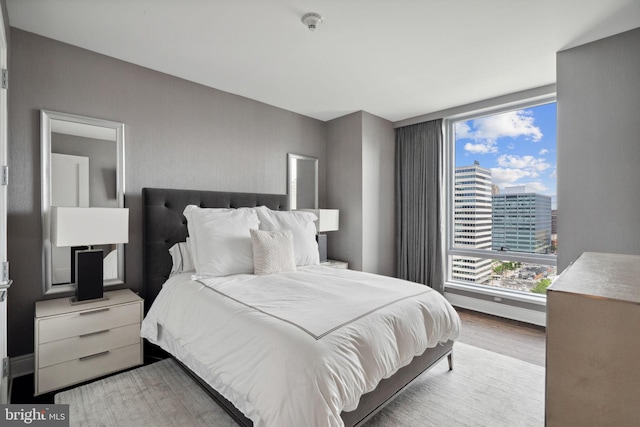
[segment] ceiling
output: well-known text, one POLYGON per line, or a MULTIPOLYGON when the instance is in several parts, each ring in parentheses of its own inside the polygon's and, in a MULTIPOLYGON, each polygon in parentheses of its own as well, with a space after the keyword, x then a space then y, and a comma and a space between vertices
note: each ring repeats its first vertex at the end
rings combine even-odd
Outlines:
POLYGON ((15 27, 159 71, 325 121, 362 109, 392 122, 506 94, 555 83, 555 55, 558 51, 635 28, 640 27, 640 0, 217 0, 6 0, 10 25, 15 27), (314 33, 300 22, 306 12, 319 12, 325 19, 314 33))

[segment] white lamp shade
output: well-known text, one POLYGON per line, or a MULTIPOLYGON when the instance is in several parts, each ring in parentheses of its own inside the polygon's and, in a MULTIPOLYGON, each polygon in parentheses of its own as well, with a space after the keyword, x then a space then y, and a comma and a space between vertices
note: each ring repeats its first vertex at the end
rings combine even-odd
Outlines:
POLYGON ((314 222, 318 233, 331 231, 335 231, 339 230, 339 209, 303 209, 306 211, 314 213, 319 219, 314 222))
POLYGON ((73 207, 52 207, 51 216, 51 243, 59 247, 83 246, 107 244, 128 243, 128 228, 129 208, 101 208, 93 207, 89 208, 73 207))

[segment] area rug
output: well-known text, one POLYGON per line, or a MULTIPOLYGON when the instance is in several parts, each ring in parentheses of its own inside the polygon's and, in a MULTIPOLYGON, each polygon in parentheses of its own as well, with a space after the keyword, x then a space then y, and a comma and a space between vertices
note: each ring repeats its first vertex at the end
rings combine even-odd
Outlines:
MULTIPOLYGON (((366 423, 366 427, 429 426, 439 427, 446 426, 544 426, 544 368, 530 363, 457 342, 454 347, 454 371, 448 371, 447 361, 442 361, 420 377, 402 394, 366 423)), ((192 426, 237 427, 236 423, 170 358, 162 361, 56 394, 55 403, 70 404, 70 425, 75 426, 165 426, 188 427, 192 426)))

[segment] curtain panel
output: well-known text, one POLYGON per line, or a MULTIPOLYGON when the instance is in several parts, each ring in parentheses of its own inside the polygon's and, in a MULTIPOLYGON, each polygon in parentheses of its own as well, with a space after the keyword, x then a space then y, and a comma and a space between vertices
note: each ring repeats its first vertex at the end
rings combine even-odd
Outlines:
POLYGON ((442 232, 442 201, 444 194, 444 175, 442 119, 431 121, 396 129, 395 165, 396 249, 397 274, 399 278, 427 285, 444 294, 444 246, 442 232))

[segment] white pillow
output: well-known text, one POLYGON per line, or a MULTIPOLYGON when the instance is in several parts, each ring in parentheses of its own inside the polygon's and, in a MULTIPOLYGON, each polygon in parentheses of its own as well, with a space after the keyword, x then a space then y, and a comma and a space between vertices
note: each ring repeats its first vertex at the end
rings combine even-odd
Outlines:
POLYGON ((185 242, 179 242, 173 245, 169 250, 170 256, 171 254, 173 264, 172 266, 171 275, 187 271, 196 270, 194 265, 190 247, 190 240, 188 237, 185 242))
POLYGON ((258 213, 258 217, 260 221, 260 229, 267 231, 279 231, 290 230, 293 235, 293 240, 295 260, 297 266, 319 264, 319 256, 318 245, 316 239, 316 229, 314 222, 318 217, 311 212, 293 211, 273 211, 265 206, 261 206, 253 209, 258 213))
MULTIPOLYGON (((224 212, 231 211, 233 208, 201 208, 196 205, 187 205, 183 213, 187 218, 186 212, 198 209, 205 209, 211 212, 224 212)), ((188 237, 186 239, 187 245, 189 248, 195 270, 197 270, 197 256, 195 255, 197 250, 194 246, 193 240, 188 237)), ((187 222, 187 228, 190 235, 191 233, 187 222)))
POLYGON ((254 274, 259 275, 265 275, 287 271, 295 271, 296 267, 294 255, 293 234, 290 230, 282 231, 267 231, 250 229, 253 252, 254 268, 254 274))
POLYGON ((253 274, 253 260, 251 240, 249 230, 258 228, 259 222, 256 212, 248 208, 232 209, 208 209, 190 205, 184 209, 191 245, 191 250, 197 276, 203 277, 210 276, 224 276, 234 274, 253 274))

